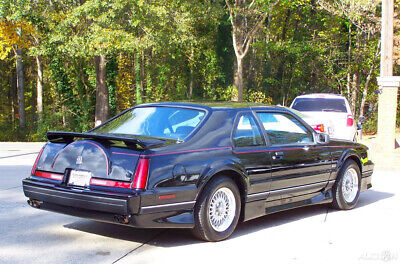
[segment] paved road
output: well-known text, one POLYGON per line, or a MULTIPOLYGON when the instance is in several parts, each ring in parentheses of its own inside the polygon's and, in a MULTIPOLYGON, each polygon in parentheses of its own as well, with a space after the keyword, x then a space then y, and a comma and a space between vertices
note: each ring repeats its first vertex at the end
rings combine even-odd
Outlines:
POLYGON ((35 209, 28 206, 21 187, 21 180, 28 175, 36 155, 31 153, 39 152, 40 145, 8 144, 0 144, 0 263, 171 263, 237 263, 241 262, 272 263, 400 263, 400 180, 399 169, 378 169, 373 176, 373 189, 364 192, 357 207, 350 211, 336 211, 325 206, 313 206, 267 216, 240 224, 231 239, 217 243, 207 243, 195 240, 187 230, 163 230, 151 229, 143 230, 92 221, 35 209))

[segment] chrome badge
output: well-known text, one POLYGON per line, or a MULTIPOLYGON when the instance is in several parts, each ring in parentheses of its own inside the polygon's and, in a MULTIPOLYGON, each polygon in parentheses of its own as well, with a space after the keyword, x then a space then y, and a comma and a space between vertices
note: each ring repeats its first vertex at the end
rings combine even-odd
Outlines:
POLYGON ((76 160, 76 165, 82 165, 83 163, 83 157, 82 156, 78 156, 76 160))

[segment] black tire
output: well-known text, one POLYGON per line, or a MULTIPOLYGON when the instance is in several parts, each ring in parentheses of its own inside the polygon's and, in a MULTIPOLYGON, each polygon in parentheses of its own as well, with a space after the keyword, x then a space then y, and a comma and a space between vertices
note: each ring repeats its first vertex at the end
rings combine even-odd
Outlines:
POLYGON ((223 176, 219 176, 219 177, 212 179, 204 188, 196 203, 194 211, 195 225, 194 229, 192 231, 195 236, 200 239, 206 241, 214 242, 223 240, 229 237, 234 231, 237 225, 239 218, 240 214, 241 204, 240 194, 237 186, 233 180, 227 177, 223 176), (228 188, 233 194, 235 201, 235 211, 232 223, 229 226, 226 230, 220 232, 215 230, 211 224, 209 213, 211 201, 212 198, 216 192, 223 188, 228 188))
POLYGON ((355 161, 353 160, 347 160, 339 173, 339 174, 333 187, 333 198, 332 207, 336 209, 344 210, 348 210, 354 208, 356 205, 358 201, 360 193, 361 187, 361 175, 359 167, 355 161), (343 185, 347 183, 343 182, 345 181, 345 174, 350 170, 355 171, 357 175, 358 181, 358 187, 357 192, 353 200, 349 201, 347 201, 344 195, 343 190, 343 185))

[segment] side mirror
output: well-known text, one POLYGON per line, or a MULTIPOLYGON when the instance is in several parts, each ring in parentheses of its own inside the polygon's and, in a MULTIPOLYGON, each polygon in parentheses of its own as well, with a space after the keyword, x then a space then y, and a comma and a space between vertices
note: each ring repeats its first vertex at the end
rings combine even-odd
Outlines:
POLYGON ((365 122, 365 117, 364 116, 360 116, 359 118, 359 122, 360 124, 364 124, 365 122))
POLYGON ((317 133, 316 136, 316 140, 318 144, 325 144, 329 143, 330 139, 330 136, 328 134, 322 133, 317 133))

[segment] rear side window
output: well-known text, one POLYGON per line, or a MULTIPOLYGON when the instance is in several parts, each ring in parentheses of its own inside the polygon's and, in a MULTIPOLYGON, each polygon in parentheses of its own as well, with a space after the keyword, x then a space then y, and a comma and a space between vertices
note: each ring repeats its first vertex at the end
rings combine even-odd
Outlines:
POLYGON ((235 147, 257 146, 264 145, 264 140, 263 140, 261 132, 257 126, 254 117, 250 114, 242 114, 239 118, 238 122, 236 126, 233 138, 234 143, 235 147))
POLYGON ((334 112, 341 112, 346 113, 347 111, 345 100, 346 99, 320 98, 296 98, 292 106, 293 109, 300 111, 313 111, 334 112))
POLYGON ((287 114, 279 113, 270 113, 265 112, 263 113, 256 113, 261 121, 266 132, 272 145, 297 144, 308 144, 313 142, 313 134, 309 131, 296 119, 294 117, 287 114))

